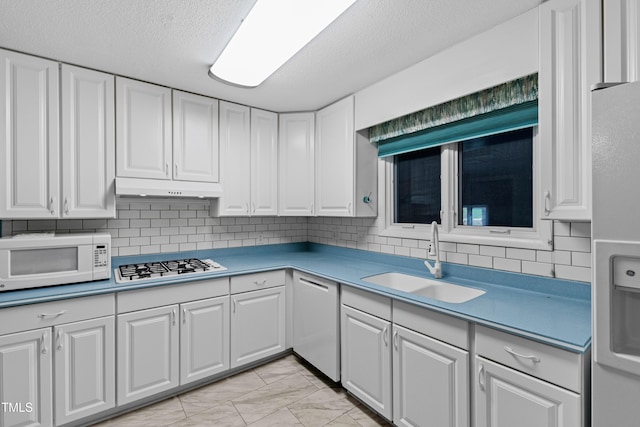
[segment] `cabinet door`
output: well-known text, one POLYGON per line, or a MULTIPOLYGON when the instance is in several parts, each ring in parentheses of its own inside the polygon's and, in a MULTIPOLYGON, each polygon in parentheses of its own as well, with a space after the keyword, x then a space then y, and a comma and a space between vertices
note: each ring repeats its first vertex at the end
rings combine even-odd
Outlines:
POLYGON ((478 370, 478 376, 475 389, 475 427, 578 427, 583 425, 580 415, 580 396, 572 392, 511 369, 476 356, 476 363, 478 370))
POLYGON ((126 78, 116 77, 116 110, 117 118, 116 125, 117 145, 116 149, 117 173, 118 177, 167 179, 171 179, 170 165, 172 164, 172 126, 171 89, 126 78))
POLYGON ((173 116, 174 120, 173 151, 173 179, 183 181, 218 182, 219 178, 218 107, 218 101, 215 99, 173 90, 173 116))
POLYGON ((640 80, 640 26, 640 3, 636 0, 605 0, 603 4, 604 32, 604 82, 628 82, 640 80))
POLYGON ((354 216, 354 208, 355 151, 354 118, 354 98, 351 96, 316 112, 315 158, 316 162, 316 215, 321 216, 354 216))
POLYGON ((251 215, 265 215, 276 216, 278 212, 277 202, 278 182, 278 114, 270 112, 251 108, 251 215))
POLYGON ((551 0, 540 5, 540 32, 539 113, 539 139, 542 151, 540 203, 543 207, 543 218, 563 220, 591 220, 591 170, 590 91, 593 84, 601 81, 601 8, 599 0, 551 0))
POLYGON ((231 369, 281 352, 285 350, 285 286, 280 286, 263 290, 248 292, 231 296, 232 311, 231 318, 231 369))
POLYGON ((178 306, 174 305, 118 315, 118 343, 117 404, 121 405, 176 387, 179 383, 178 356, 178 326, 177 322, 178 306))
POLYGON ((324 280, 294 272, 293 297, 293 343, 294 351, 334 381, 340 381, 339 356, 339 306, 338 287, 337 283, 324 280))
POLYGON ((468 352, 394 324, 393 341, 394 352, 393 357, 393 412, 394 424, 402 426, 462 427, 469 425, 468 352))
POLYGON ((216 298, 181 304, 180 358, 181 362, 180 373, 180 381, 181 385, 219 373, 229 369, 229 296, 216 298))
POLYGON ((391 343, 391 323, 387 321, 344 305, 341 307, 341 371, 342 384, 345 388, 387 419, 392 420, 391 343))
POLYGON ((22 333, 0 336, 0 396, 3 407, 0 413, 0 426, 52 426, 52 367, 51 344, 51 332, 50 328, 46 328, 22 333))
POLYGON ((62 110, 62 141, 61 145, 62 163, 62 217, 77 218, 115 217, 114 177, 115 173, 114 76, 107 74, 63 64, 61 70, 62 110))
POLYGON ((26 55, 0 50, 0 126, 0 218, 54 218, 60 216, 59 171, 59 116, 58 63, 26 55))
POLYGON ((224 190, 224 194, 219 200, 219 215, 249 216, 250 212, 249 206, 250 202, 251 170, 250 156, 251 152, 250 141, 250 111, 249 107, 222 101, 220 101, 220 138, 221 180, 224 190))
POLYGON ((56 397, 55 408, 55 425, 61 425, 115 407, 115 334, 114 317, 110 316, 54 327, 54 333, 55 393, 56 397))
POLYGON ((313 113, 296 113, 294 114, 281 114, 279 120, 279 214, 287 216, 312 216, 314 212, 314 187, 315 183, 314 160, 314 132, 315 122, 313 113))

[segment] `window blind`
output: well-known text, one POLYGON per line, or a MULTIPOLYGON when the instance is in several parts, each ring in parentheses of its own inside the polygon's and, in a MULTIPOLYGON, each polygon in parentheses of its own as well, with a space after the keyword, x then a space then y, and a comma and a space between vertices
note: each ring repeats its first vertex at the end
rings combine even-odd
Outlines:
POLYGON ((499 133, 535 126, 538 121, 538 96, 537 73, 519 79, 429 108, 370 128, 370 141, 378 143, 379 157, 385 157, 499 133))

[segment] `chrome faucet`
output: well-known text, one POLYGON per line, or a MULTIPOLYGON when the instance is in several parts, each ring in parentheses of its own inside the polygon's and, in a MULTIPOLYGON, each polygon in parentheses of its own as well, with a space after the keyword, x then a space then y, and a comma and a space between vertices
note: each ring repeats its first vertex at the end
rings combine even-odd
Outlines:
POLYGON ((439 237, 438 233, 437 222, 433 221, 431 224, 431 238, 428 255, 435 256, 435 261, 433 267, 426 259, 424 262, 425 266, 429 269, 430 273, 435 277, 433 278, 440 279, 442 276, 442 270, 441 263, 439 257, 439 237))

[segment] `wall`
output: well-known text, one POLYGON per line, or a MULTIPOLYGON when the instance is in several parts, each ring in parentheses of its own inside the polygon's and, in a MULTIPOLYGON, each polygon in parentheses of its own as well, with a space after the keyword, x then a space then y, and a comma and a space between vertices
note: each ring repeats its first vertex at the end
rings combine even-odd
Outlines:
POLYGON ((117 256, 158 253, 283 243, 304 242, 307 238, 307 220, 303 217, 234 217, 214 218, 209 215, 209 203, 204 201, 195 201, 136 199, 117 199, 117 219, 45 220, 23 220, 3 221, 4 235, 28 232, 54 231, 59 233, 80 232, 106 232, 112 235, 112 256, 117 256))
MULTIPOLYGON (((441 261, 536 275, 591 282, 591 255, 590 222, 576 222, 572 223, 555 221, 554 226, 554 251, 548 251, 446 242, 440 242, 441 261)), ((347 218, 318 218, 308 219, 308 240, 312 242, 359 249, 377 252, 422 258, 427 258, 428 240, 385 237, 378 235, 379 219, 347 218)))

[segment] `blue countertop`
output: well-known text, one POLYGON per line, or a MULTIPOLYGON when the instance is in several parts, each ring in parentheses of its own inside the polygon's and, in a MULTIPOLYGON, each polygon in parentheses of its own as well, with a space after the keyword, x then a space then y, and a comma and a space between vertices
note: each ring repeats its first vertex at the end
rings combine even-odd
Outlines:
POLYGON ((410 294, 363 281, 363 277, 392 271, 430 278, 431 276, 420 259, 398 256, 310 243, 301 243, 148 255, 112 258, 112 269, 124 264, 186 258, 213 259, 228 269, 217 273, 155 279, 123 284, 116 283, 115 279, 6 292, 0 293, 0 308, 84 296, 103 294, 262 271, 290 268, 313 274, 345 284, 422 306, 480 324, 499 329, 575 352, 585 352, 591 345, 591 289, 588 283, 554 279, 453 264, 443 263, 443 280, 483 290, 487 293, 464 303, 448 303, 410 294))

